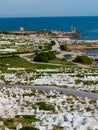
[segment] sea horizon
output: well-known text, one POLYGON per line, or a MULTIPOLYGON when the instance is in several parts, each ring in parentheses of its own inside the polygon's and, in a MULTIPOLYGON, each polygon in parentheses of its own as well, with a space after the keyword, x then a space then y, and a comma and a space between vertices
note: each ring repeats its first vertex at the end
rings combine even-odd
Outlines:
POLYGON ((41 18, 54 17, 98 17, 98 15, 90 15, 92 16, 87 15, 83 15, 79 16, 81 15, 77 15, 75 16, 5 16, 7 17, 3 16, 5 17, 0 17, 1 18, 41 18))

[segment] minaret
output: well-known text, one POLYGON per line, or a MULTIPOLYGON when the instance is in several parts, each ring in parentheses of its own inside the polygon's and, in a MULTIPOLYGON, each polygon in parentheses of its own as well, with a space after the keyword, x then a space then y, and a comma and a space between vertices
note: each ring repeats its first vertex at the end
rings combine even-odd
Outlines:
POLYGON ((75 32, 73 33, 77 32, 76 27, 73 27, 71 24, 71 32, 75 32))
POLYGON ((77 32, 76 28, 75 26, 73 32, 77 32))
POLYGON ((73 25, 71 25, 71 32, 73 32, 73 25))

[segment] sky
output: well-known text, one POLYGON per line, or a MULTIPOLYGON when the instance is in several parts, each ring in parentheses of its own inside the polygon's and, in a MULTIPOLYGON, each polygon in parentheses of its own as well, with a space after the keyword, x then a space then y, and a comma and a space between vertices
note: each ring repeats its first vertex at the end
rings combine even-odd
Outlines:
POLYGON ((39 17, 56 16, 98 16, 98 0, 0 0, 0 17, 39 17))

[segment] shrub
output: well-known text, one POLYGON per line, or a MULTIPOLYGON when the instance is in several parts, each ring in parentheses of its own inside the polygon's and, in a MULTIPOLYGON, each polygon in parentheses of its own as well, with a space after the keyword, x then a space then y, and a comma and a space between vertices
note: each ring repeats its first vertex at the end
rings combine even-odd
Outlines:
POLYGON ((38 108, 41 110, 47 110, 50 111, 48 110, 54 111, 55 110, 53 105, 52 104, 48 104, 44 102, 39 102, 35 104, 40 107, 38 108))
POLYGON ((48 62, 49 61, 48 58, 45 54, 41 53, 39 54, 37 54, 34 59, 34 61, 41 62, 48 62))
POLYGON ((34 57, 34 61, 41 62, 49 62, 49 60, 52 60, 56 58, 56 57, 53 52, 42 52, 44 53, 40 53, 36 54, 35 59, 34 57))
POLYGON ((53 40, 51 41, 52 45, 55 45, 55 41, 53 40))
POLYGON ((61 50, 63 51, 67 51, 67 44, 64 44, 60 45, 61 50))
POLYGON ((46 54, 49 60, 52 60, 56 58, 55 54, 52 52, 47 52, 46 54))
POLYGON ((89 65, 92 64, 92 61, 88 56, 84 55, 85 56, 77 56, 74 60, 74 62, 77 62, 89 65))

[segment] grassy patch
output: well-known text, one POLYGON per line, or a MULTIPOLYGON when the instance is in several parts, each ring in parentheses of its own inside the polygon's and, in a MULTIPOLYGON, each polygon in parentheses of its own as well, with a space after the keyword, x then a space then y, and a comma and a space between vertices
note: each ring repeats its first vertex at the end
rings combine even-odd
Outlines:
POLYGON ((12 68, 15 67, 13 68, 18 68, 19 67, 24 68, 29 71, 29 70, 38 69, 48 69, 46 68, 52 69, 57 68, 59 67, 55 65, 41 64, 37 63, 39 64, 33 63, 31 63, 22 58, 18 57, 12 57, 8 58, 1 58, 0 61, 0 70, 4 72, 10 72, 8 71, 7 70, 8 67, 12 68))
POLYGON ((55 110, 53 105, 49 103, 41 102, 39 102, 35 104, 39 107, 40 111, 41 110, 54 111, 55 110))
POLYGON ((51 63, 60 64, 72 66, 75 66, 75 64, 69 61, 56 59, 54 60, 48 61, 51 63))
POLYGON ((18 123, 19 124, 20 123, 24 126, 28 125, 29 126, 33 125, 32 124, 32 122, 35 122, 40 120, 38 119, 33 115, 26 115, 20 116, 22 115, 18 116, 17 116, 13 119, 0 119, 1 120, 3 121, 5 126, 11 129, 15 129, 18 123))

